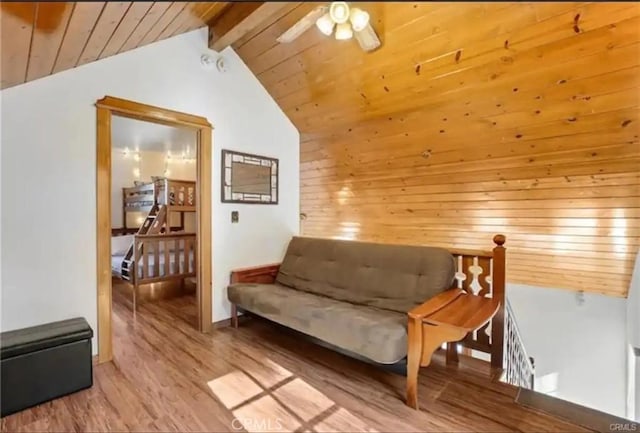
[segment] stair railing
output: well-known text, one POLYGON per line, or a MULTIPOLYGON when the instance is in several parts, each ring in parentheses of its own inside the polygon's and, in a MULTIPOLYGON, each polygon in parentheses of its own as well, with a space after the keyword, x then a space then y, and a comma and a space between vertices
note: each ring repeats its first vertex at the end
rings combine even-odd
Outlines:
POLYGON ((528 355, 525 349, 512 307, 508 299, 506 299, 505 318, 505 339, 503 367, 504 369, 503 381, 512 385, 534 390, 535 368, 534 359, 528 355))

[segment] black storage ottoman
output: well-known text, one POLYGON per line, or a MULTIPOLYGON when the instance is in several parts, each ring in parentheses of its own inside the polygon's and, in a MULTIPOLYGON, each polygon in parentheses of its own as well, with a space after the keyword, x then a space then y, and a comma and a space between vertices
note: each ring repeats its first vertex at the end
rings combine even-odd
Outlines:
POLYGON ((36 405, 93 386, 91 339, 94 333, 84 318, 75 318, 67 320, 6 332, 0 334, 0 397, 1 417, 36 405))

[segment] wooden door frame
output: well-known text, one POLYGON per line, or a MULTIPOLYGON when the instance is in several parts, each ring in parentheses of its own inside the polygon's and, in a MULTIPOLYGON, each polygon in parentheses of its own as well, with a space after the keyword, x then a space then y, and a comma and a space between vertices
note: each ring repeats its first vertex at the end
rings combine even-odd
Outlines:
POLYGON ((152 106, 109 96, 96 101, 97 117, 97 156, 96 161, 97 209, 97 294, 98 336, 98 363, 107 362, 113 358, 112 337, 112 296, 111 273, 111 118, 115 115, 177 127, 188 127, 197 132, 197 170, 196 193, 197 245, 196 258, 197 274, 198 330, 205 333, 210 332, 212 325, 212 292, 211 247, 212 221, 211 212, 212 126, 206 118, 152 106))

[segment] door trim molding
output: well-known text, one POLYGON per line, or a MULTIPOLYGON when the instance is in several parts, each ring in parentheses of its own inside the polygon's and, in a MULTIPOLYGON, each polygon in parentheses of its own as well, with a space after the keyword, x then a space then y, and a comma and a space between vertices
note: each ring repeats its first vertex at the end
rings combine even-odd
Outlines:
POLYGON ((197 227, 197 279, 198 331, 205 333, 210 332, 213 320, 212 313, 212 271, 211 267, 212 215, 211 210, 212 131, 213 127, 206 118, 109 96, 96 101, 97 127, 96 187, 97 195, 96 209, 97 213, 97 303, 98 325, 98 363, 111 361, 113 357, 112 334, 111 240, 111 116, 116 115, 170 126, 191 128, 197 132, 197 179, 196 183, 197 197, 196 211, 197 227))

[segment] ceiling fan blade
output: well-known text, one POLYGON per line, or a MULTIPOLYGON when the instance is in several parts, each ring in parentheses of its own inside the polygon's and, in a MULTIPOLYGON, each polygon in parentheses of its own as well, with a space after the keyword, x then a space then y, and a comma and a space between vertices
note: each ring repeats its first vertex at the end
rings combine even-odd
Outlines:
POLYGON ((311 11, 278 37, 276 40, 281 43, 290 43, 315 24, 316 20, 325 14, 329 9, 325 6, 319 6, 311 11))
POLYGON ((373 51, 378 48, 382 44, 371 24, 369 23, 364 29, 358 32, 354 32, 354 36, 363 50, 368 52, 373 51))

